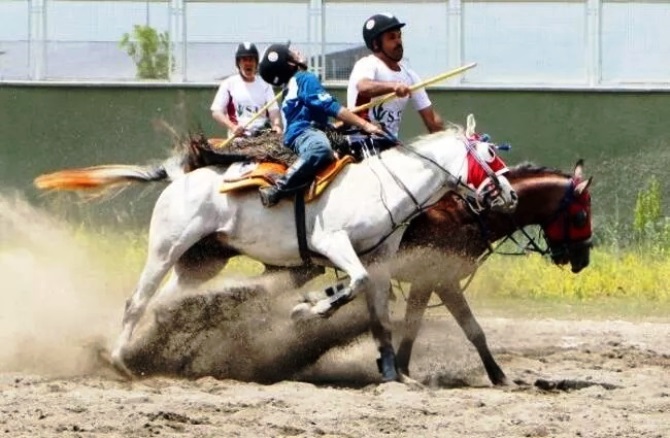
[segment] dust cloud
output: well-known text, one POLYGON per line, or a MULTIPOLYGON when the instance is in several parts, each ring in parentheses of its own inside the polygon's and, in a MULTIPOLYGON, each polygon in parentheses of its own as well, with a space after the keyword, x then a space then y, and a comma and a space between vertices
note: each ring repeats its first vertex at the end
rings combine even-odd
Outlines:
POLYGON ((73 228, 32 206, 18 195, 0 194, 0 346, 0 371, 20 371, 51 375, 70 375, 94 372, 96 367, 95 353, 109 341, 119 326, 123 302, 110 277, 81 243, 77 243, 73 228))

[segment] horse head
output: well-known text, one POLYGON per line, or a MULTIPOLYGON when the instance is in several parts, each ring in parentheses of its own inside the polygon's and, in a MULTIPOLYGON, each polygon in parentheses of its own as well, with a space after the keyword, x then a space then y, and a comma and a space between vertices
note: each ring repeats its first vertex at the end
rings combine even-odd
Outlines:
POLYGON ((591 197, 588 189, 593 178, 583 179, 583 161, 579 159, 571 176, 541 168, 525 168, 526 175, 518 180, 517 170, 525 171, 523 167, 509 172, 514 185, 518 188, 520 200, 518 209, 515 213, 515 220, 520 225, 537 224, 541 226, 549 255, 555 264, 562 265, 570 263, 572 272, 577 273, 589 265, 590 259, 591 240, 592 234, 591 197), (528 169, 536 175, 528 175, 528 169))
POLYGON ((481 208, 508 214, 514 212, 518 203, 518 196, 509 181, 504 175, 508 169, 506 165, 496 152, 498 146, 489 142, 487 137, 475 132, 476 122, 473 114, 468 114, 465 134, 468 153, 468 182, 476 191, 476 201, 481 208))
POLYGON ((589 264, 592 232, 591 213, 591 199, 588 188, 593 178, 583 179, 583 163, 580 159, 576 164, 573 174, 557 209, 552 218, 543 224, 543 230, 553 262, 560 265, 570 263, 573 272, 578 273, 589 264))

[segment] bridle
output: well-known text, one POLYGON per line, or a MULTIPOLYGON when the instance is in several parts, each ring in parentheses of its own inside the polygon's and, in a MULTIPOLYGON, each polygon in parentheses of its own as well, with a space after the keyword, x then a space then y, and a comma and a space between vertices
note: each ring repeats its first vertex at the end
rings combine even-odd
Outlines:
POLYGON ((507 216, 513 221, 513 231, 509 233, 493 246, 491 243, 490 232, 487 227, 483 216, 487 211, 482 212, 475 207, 469 199, 459 196, 468 208, 470 214, 474 216, 482 237, 487 245, 487 250, 474 261, 474 268, 461 289, 462 293, 469 286, 477 271, 487 258, 493 254, 515 256, 526 255, 530 252, 538 253, 542 256, 549 256, 555 264, 572 251, 583 249, 592 246, 590 225, 584 233, 575 233, 574 229, 581 230, 588 224, 590 209, 590 195, 586 191, 576 196, 575 188, 581 181, 572 176, 555 212, 551 214, 547 220, 540 224, 538 235, 534 237, 522 226, 518 225, 511 214, 507 216), (508 241, 512 241, 519 249, 515 252, 506 252, 499 249, 508 241), (514 235, 517 231, 523 234, 527 242, 523 245, 514 235), (575 215, 571 215, 572 206, 579 210, 575 215), (544 240, 544 245, 540 244, 540 239, 544 240))
POLYGON ((589 220, 590 212, 590 194, 586 191, 575 195, 575 188, 582 181, 572 177, 557 210, 548 220, 541 224, 544 239, 547 244, 547 252, 555 263, 574 250, 579 250, 592 245, 591 236, 592 232, 589 220))

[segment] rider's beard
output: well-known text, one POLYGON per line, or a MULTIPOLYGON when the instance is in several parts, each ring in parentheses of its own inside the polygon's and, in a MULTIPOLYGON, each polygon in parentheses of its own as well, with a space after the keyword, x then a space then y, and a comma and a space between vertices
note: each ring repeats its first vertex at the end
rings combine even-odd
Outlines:
POLYGON ((397 62, 401 61, 403 57, 404 53, 404 49, 402 45, 403 44, 399 44, 392 50, 391 50, 387 56, 394 61, 397 62))

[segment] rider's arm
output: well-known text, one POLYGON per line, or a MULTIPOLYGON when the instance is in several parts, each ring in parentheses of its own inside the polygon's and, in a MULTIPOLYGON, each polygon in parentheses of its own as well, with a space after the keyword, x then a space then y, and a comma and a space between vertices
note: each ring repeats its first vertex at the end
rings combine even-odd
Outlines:
MULTIPOLYGON (((442 119, 435 110, 425 88, 421 88, 412 93, 411 100, 414 107, 418 112, 424 124, 429 132, 431 133, 444 130, 444 123, 442 119)), ((419 76, 412 70, 408 68, 408 73, 412 79, 413 84, 421 82, 419 76)))
POLYGON ((227 80, 224 80, 219 87, 210 108, 214 120, 221 126, 228 129, 232 134, 238 129, 238 125, 232 121, 226 112, 226 109, 231 99, 227 80))
POLYGON ((362 79, 357 82, 357 89, 360 94, 371 98, 394 92, 398 97, 405 97, 410 94, 410 89, 406 84, 399 82, 376 81, 369 79, 362 79))
POLYGON ((347 106, 352 109, 360 102, 366 102, 370 99, 384 94, 395 93, 400 97, 406 97, 409 93, 409 89, 406 85, 399 82, 383 81, 376 80, 378 73, 377 69, 379 61, 375 58, 370 56, 361 59, 355 63, 349 78, 347 94, 347 106))
POLYGON ((268 111, 270 122, 271 122, 272 130, 276 132, 281 134, 283 132, 280 111, 279 109, 274 109, 268 111))
POLYGON ((223 127, 227 128, 231 131, 235 131, 238 125, 231 120, 230 119, 227 114, 220 110, 213 110, 212 115, 213 119, 223 127))
POLYGON ((350 125, 358 127, 364 131, 371 134, 375 134, 384 135, 383 131, 376 125, 358 116, 345 107, 342 106, 337 115, 336 118, 350 125))
POLYGON ((419 114, 424 124, 429 132, 431 133, 444 130, 445 129, 443 120, 435 111, 432 106, 430 106, 419 111, 419 114))
POLYGON ((298 85, 298 98, 310 109, 324 113, 331 117, 336 117, 342 106, 332 95, 325 90, 316 76, 312 73, 304 73, 296 78, 298 85))

